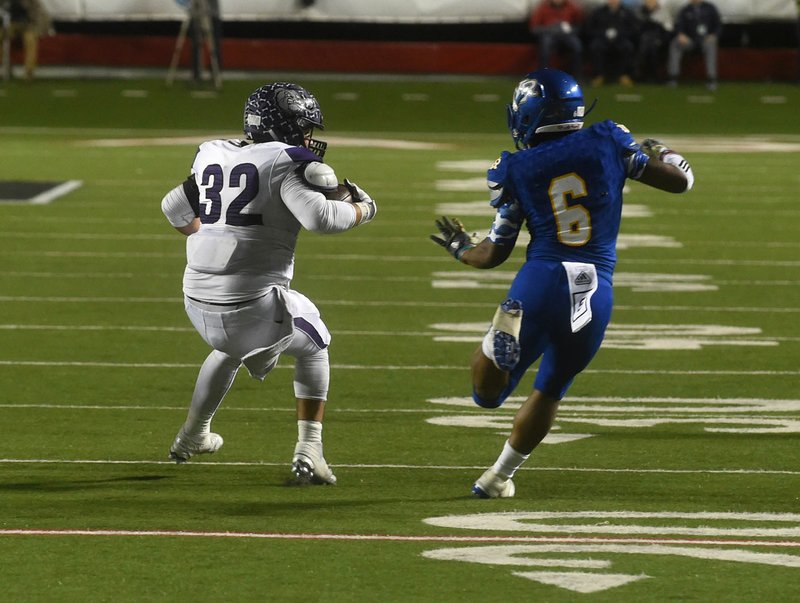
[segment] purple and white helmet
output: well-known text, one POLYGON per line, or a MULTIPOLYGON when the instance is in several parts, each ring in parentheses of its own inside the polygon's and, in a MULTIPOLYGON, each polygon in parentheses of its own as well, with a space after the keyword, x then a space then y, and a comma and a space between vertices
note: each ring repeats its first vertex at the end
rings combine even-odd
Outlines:
POLYGON ((244 132, 247 137, 255 142, 277 141, 296 146, 303 146, 306 138, 311 139, 310 149, 321 156, 324 151, 325 143, 311 140, 314 128, 324 129, 322 113, 318 102, 315 97, 301 86, 285 82, 276 82, 259 88, 247 98, 244 111, 244 132), (322 145, 322 154, 319 148, 312 145, 322 145))

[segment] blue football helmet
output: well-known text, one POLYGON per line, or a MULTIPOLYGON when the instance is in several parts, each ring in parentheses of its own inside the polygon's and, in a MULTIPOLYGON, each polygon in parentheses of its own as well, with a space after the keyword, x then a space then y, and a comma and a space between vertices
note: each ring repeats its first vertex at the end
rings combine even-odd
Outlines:
POLYGON ((322 113, 318 102, 315 97, 301 86, 285 82, 277 82, 260 87, 249 96, 246 102, 244 112, 244 132, 247 138, 256 142, 277 141, 296 146, 303 146, 309 140, 308 148, 322 158, 327 143, 311 138, 314 128, 324 129, 322 113))
POLYGON ((532 146, 536 134, 567 132, 582 129, 585 112, 585 108, 582 90, 575 78, 560 70, 544 68, 527 74, 514 90, 512 102, 508 107, 508 126, 517 149, 523 149, 532 146))

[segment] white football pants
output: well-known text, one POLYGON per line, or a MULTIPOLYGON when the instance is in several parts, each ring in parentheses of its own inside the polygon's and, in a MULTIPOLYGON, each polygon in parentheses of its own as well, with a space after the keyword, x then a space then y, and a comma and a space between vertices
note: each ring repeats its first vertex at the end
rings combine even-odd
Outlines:
POLYGON ((275 367, 282 352, 295 358, 294 391, 296 399, 327 400, 330 376, 328 349, 331 337, 314 304, 303 295, 293 291, 275 288, 258 300, 236 306, 218 306, 185 299, 186 313, 199 334, 214 349, 205 360, 198 375, 187 419, 184 428, 189 435, 207 433, 214 414, 231 386, 240 366, 244 364, 253 377, 262 380, 275 367))

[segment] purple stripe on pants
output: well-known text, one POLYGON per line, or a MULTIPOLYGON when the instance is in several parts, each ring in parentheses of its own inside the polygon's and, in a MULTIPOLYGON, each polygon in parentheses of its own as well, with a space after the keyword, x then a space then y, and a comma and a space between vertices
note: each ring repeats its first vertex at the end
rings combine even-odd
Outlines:
POLYGON ((294 317, 293 322, 295 327, 309 336, 312 340, 320 349, 324 349, 327 347, 319 333, 313 325, 302 317, 294 317))

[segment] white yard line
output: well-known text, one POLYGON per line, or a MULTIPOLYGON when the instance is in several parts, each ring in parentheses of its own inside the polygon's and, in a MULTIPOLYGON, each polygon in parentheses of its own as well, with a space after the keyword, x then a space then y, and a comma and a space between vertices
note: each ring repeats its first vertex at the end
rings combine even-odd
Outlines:
MULTIPOLYGON (((800 370, 780 370, 776 371, 756 370, 678 370, 644 369, 633 370, 615 369, 585 369, 582 374, 652 375, 671 376, 754 376, 762 377, 793 376, 800 376, 800 370)), ((199 363, 179 363, 155 362, 145 363, 123 362, 79 361, 15 360, 0 360, 0 366, 25 366, 90 368, 153 369, 165 369, 188 368, 198 370, 199 363)), ((465 371, 465 365, 375 365, 353 364, 332 364, 330 368, 334 370, 437 371, 465 371)), ((278 365, 276 369, 295 369, 290 365, 278 365)))
MULTIPOLYGON (((752 313, 765 314, 774 313, 785 314, 800 313, 800 307, 773 307, 731 306, 727 307, 715 306, 667 305, 619 305, 613 308, 617 311, 647 311, 662 312, 666 311, 700 313, 752 313)), ((0 302, 87 303, 183 303, 183 297, 129 297, 107 296, 0 296, 0 302)), ((494 303, 469 302, 413 301, 375 300, 349 300, 335 299, 333 300, 316 300, 317 305, 322 306, 392 307, 411 308, 478 308, 495 307, 494 303)))
MULTIPOLYGON (((614 468, 549 467, 523 466, 518 470, 525 472, 560 472, 583 473, 642 474, 713 475, 771 475, 800 476, 800 470, 740 469, 648 469, 614 468)), ((23 464, 58 465, 157 465, 175 466, 174 460, 145 460, 127 459, 123 460, 101 459, 24 459, 0 458, 0 465, 19 465, 23 464)), ((386 469, 411 470, 461 471, 484 470, 486 465, 456 465, 372 464, 356 464, 334 463, 335 468, 343 468, 361 470, 386 469)), ((192 466, 215 467, 286 467, 288 462, 222 461, 206 460, 199 462, 192 462, 192 466)))
POLYGON ((360 541, 401 542, 454 542, 473 543, 478 542, 572 544, 642 544, 726 546, 726 545, 794 548, 800 547, 800 541, 776 541, 753 539, 748 540, 723 538, 715 539, 619 537, 579 537, 494 535, 492 536, 406 535, 303 533, 235 532, 163 530, 117 530, 95 529, 38 529, 32 528, 12 529, 0 529, 0 536, 27 536, 68 537, 75 536, 98 537, 168 537, 291 540, 360 541))

